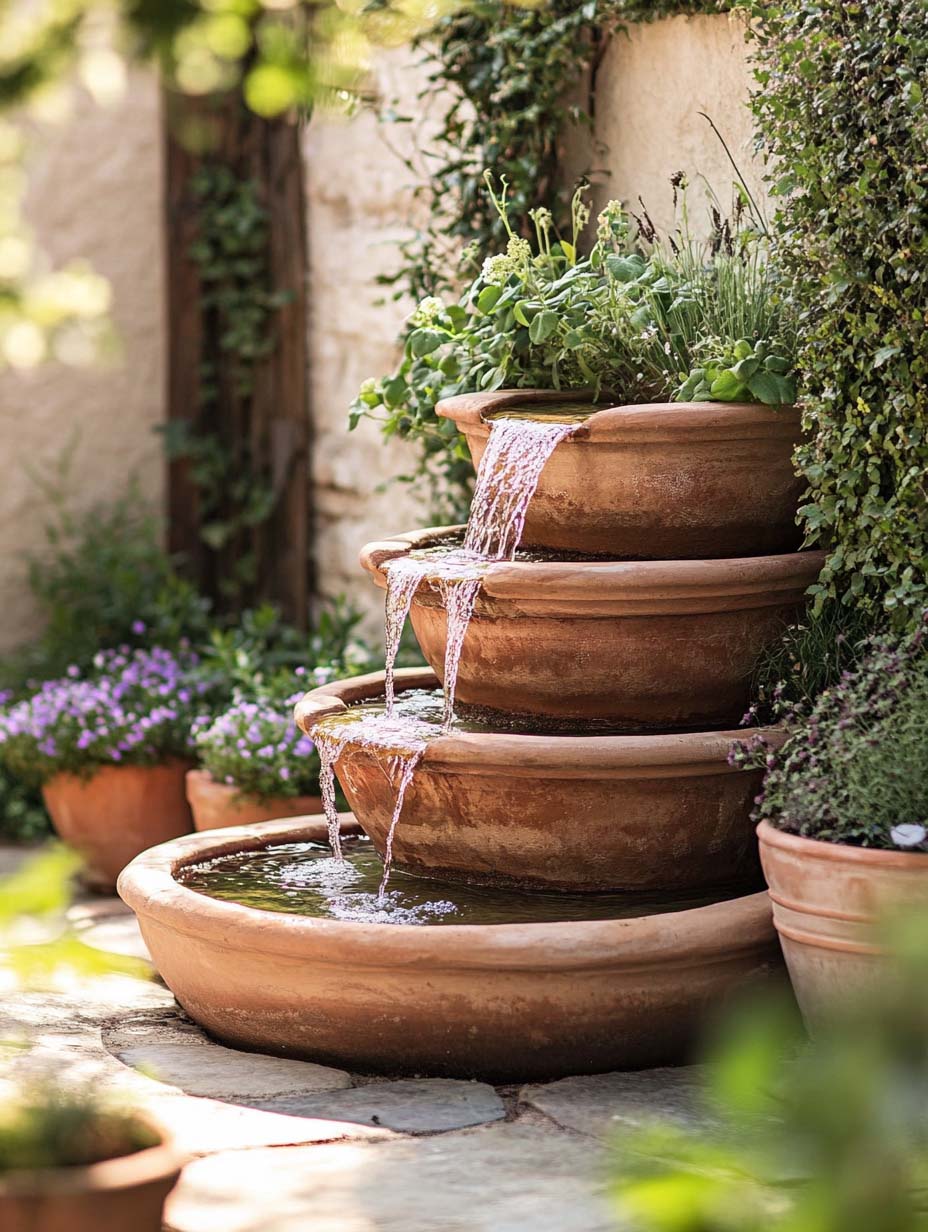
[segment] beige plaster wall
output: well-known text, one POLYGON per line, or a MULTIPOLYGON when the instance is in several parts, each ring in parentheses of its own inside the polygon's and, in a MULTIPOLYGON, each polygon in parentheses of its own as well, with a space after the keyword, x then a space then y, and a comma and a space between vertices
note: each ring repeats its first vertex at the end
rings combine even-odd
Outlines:
POLYGON ((42 549, 48 504, 33 476, 52 480, 67 446, 74 449, 64 496, 73 510, 83 508, 123 490, 130 472, 137 473, 142 491, 158 508, 164 500, 161 449, 152 427, 162 419, 164 399, 164 354, 159 91, 153 76, 134 74, 124 98, 112 108, 98 108, 85 97, 77 98, 69 121, 39 134, 31 160, 27 213, 39 243, 54 263, 84 257, 112 283, 114 322, 120 338, 119 353, 105 367, 85 370, 49 365, 33 373, 0 372, 0 451, 4 476, 0 488, 0 653, 28 640, 35 633, 35 614, 25 583, 24 552, 42 549))
MULTIPOLYGON (((32 224, 54 260, 85 256, 111 280, 123 355, 105 370, 79 372, 50 367, 30 376, 0 374, 0 436, 6 479, 0 491, 0 652, 31 635, 34 615, 25 587, 21 552, 41 547, 46 508, 29 472, 50 476, 73 432, 77 437, 70 477, 71 498, 79 507, 107 497, 135 470, 144 491, 156 504, 164 500, 160 443, 151 430, 164 414, 163 275, 159 98, 155 80, 139 72, 120 105, 108 111, 81 102, 69 123, 45 136, 33 160, 29 208, 32 224)), ((405 487, 379 488, 393 475, 409 469, 414 455, 398 441, 385 448, 373 424, 346 432, 347 408, 363 378, 386 371, 396 359, 395 340, 409 304, 377 304, 376 274, 394 268, 397 244, 412 224, 411 176, 401 157, 428 136, 429 118, 416 113, 415 94, 424 74, 411 53, 398 51, 382 58, 376 80, 383 98, 396 97, 418 123, 382 129, 368 112, 349 120, 315 118, 305 133, 310 304, 309 379, 315 429, 314 492, 319 590, 326 595, 348 592, 368 606, 370 630, 377 629, 381 598, 357 569, 357 551, 367 539, 422 523, 428 514, 405 487)), ((597 78, 596 139, 602 150, 590 159, 603 174, 595 192, 599 203, 613 195, 634 202, 640 192, 659 226, 673 221, 668 178, 674 170, 705 174, 724 202, 732 177, 723 152, 698 112, 711 114, 746 170, 750 162, 751 128, 746 102, 750 77, 741 27, 725 16, 665 20, 617 35, 605 53, 597 78)), ((579 168, 590 153, 577 146, 570 160, 579 168)))
POLYGON ((732 15, 683 16, 632 26, 614 36, 603 57, 596 79, 596 152, 591 156, 596 178, 595 200, 598 207, 613 196, 637 209, 640 195, 658 228, 665 232, 674 224, 673 194, 669 182, 671 174, 683 170, 690 183, 690 204, 694 227, 705 226, 707 187, 713 191, 726 212, 731 205, 734 173, 722 146, 701 113, 709 115, 724 138, 756 199, 764 198, 760 165, 754 159, 752 125, 748 102, 752 79, 742 20, 732 15))
MULTIPOLYGON (((410 189, 412 177, 401 155, 410 153, 428 130, 427 116, 414 125, 383 125, 367 110, 351 118, 315 118, 306 130, 305 145, 309 264, 309 341, 310 397, 315 435, 313 472, 318 586, 321 595, 349 594, 368 611, 367 630, 372 637, 381 634, 382 597, 358 566, 358 551, 368 540, 423 524, 426 514, 422 504, 405 485, 393 483, 381 490, 391 477, 411 470, 415 451, 397 440, 385 445, 375 424, 365 421, 353 432, 347 432, 348 408, 364 378, 387 372, 397 360, 396 338, 412 305, 388 300, 378 305, 385 292, 376 285, 376 277, 397 267, 397 244, 408 235, 415 211, 410 189)), ((398 98, 407 112, 416 113, 415 95, 424 75, 413 53, 399 51, 380 58, 375 86, 385 99, 398 98)))

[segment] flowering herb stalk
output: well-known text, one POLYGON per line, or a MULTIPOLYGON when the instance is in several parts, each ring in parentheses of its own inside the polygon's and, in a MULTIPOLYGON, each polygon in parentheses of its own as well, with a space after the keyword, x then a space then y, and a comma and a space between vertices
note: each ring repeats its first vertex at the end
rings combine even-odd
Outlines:
POLYGON ((928 617, 917 630, 900 641, 887 636, 872 638, 865 659, 810 704, 782 703, 779 711, 788 731, 787 740, 778 751, 772 751, 758 735, 733 747, 731 764, 767 770, 753 819, 808 838, 850 845, 895 850, 928 850, 928 617))
POLYGON ((71 667, 65 677, 42 684, 34 694, 0 712, 0 764, 26 783, 42 784, 61 771, 87 777, 105 765, 153 765, 172 757, 190 757, 192 750, 191 726, 204 709, 208 683, 197 677, 198 657, 189 651, 172 652, 165 649, 135 650, 126 647, 97 654, 89 671, 71 667))

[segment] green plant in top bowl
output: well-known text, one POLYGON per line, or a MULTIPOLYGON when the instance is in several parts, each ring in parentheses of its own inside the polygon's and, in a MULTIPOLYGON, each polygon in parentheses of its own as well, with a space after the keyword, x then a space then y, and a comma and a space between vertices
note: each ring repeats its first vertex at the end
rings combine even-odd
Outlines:
MULTIPOLYGON (((557 235, 547 209, 531 211, 535 242, 524 239, 510 223, 505 179, 498 193, 488 176, 488 188, 509 237, 505 251, 488 259, 455 304, 428 296, 413 313, 400 367, 385 377, 365 381, 351 410, 352 427, 364 416, 380 421, 384 435, 414 438, 423 449, 422 471, 455 484, 465 483, 470 473, 467 453, 452 422, 435 417, 436 402, 454 395, 505 388, 584 389, 607 392, 625 404, 675 400, 742 401, 774 406, 793 402, 796 392, 793 367, 796 338, 795 315, 781 290, 762 227, 746 218, 743 195, 738 198, 734 223, 713 210, 713 235, 703 243, 691 233, 684 197, 681 226, 662 242, 646 213, 636 220, 614 201, 598 216, 594 243, 586 255, 579 246, 590 215, 581 190, 573 199, 571 237, 557 235)), ((674 177, 674 193, 685 187, 681 177, 674 177)))

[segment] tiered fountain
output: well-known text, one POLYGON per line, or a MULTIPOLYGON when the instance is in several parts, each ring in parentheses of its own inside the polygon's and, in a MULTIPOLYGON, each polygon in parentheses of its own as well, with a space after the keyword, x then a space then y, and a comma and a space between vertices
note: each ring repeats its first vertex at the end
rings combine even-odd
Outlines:
POLYGON ((707 1009, 776 960, 777 950, 748 816, 759 778, 727 765, 755 657, 797 612, 822 563, 820 553, 799 552, 794 516, 798 493, 789 458, 800 424, 791 409, 705 404, 605 407, 556 394, 525 391, 453 398, 439 408, 464 431, 480 469, 470 523, 391 537, 363 549, 362 564, 387 591, 387 670, 314 690, 296 709, 323 756, 328 823, 298 819, 178 839, 139 857, 121 877, 120 892, 136 911, 155 963, 185 1009, 214 1035, 237 1045, 369 1069, 513 1080, 666 1063, 683 1057, 707 1009), (407 611, 430 669, 392 671, 407 611), (334 813, 334 769, 355 815, 334 813))

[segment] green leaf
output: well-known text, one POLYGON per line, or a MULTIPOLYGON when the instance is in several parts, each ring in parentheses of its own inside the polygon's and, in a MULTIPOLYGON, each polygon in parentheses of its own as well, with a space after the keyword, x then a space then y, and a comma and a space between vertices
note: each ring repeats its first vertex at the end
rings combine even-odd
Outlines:
POLYGON ((644 260, 638 254, 633 254, 626 256, 619 256, 611 254, 605 257, 605 265, 610 275, 617 281, 624 283, 636 281, 644 272, 646 268, 644 260))
POLYGON ((764 366, 768 372, 774 373, 776 375, 785 375, 789 372, 791 365, 790 361, 783 357, 775 355, 771 355, 765 361, 764 366))
POLYGON ((497 286, 486 286, 479 294, 477 298, 476 305, 479 311, 485 314, 489 314, 497 304, 501 297, 502 293, 502 288, 497 286))
POLYGON ((411 334, 409 340, 409 348, 413 356, 420 358, 433 352, 439 348, 445 339, 443 335, 437 331, 429 329, 418 329, 411 334))
POLYGON ((792 399, 793 391, 791 383, 783 377, 761 370, 754 375, 748 382, 748 387, 752 395, 765 405, 787 405, 792 399))
POLYGON ((741 383, 747 383, 749 380, 760 367, 760 361, 753 355, 740 360, 735 364, 731 370, 741 383))
POLYGON ((744 360, 753 355, 753 348, 750 342, 745 339, 741 339, 736 342, 734 349, 735 358, 739 361, 744 360))
POLYGON ((901 352, 901 347, 889 345, 891 346, 885 346, 879 349, 874 356, 873 365, 876 368, 883 366, 889 359, 901 352))
POLYGON ((557 328, 559 319, 557 313, 550 310, 543 310, 534 317, 529 328, 529 335, 532 342, 538 344, 548 338, 557 328))
POLYGON ((735 375, 732 370, 724 370, 711 384, 711 394, 714 399, 720 401, 736 401, 745 394, 745 386, 735 375))

